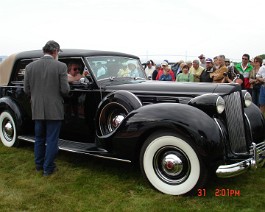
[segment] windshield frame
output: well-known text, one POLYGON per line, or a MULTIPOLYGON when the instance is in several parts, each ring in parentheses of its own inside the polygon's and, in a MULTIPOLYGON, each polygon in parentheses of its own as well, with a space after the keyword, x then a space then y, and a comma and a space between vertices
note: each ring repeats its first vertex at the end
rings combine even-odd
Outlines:
POLYGON ((124 78, 132 79, 147 79, 144 69, 139 59, 123 56, 118 56, 114 55, 116 56, 93 56, 87 57, 85 58, 90 70, 91 70, 91 73, 96 80, 100 81, 108 79, 114 79, 118 80, 120 79, 124 80, 124 78), (134 68, 133 72, 132 68, 134 68))

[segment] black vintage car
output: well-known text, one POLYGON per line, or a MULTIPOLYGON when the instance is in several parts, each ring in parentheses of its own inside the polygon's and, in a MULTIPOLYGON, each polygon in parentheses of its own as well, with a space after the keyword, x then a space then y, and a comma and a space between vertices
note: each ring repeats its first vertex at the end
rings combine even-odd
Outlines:
MULTIPOLYGON (((231 177, 241 174, 247 170, 256 168, 264 165, 265 139, 265 123, 264 118, 257 107, 251 103, 251 96, 246 91, 242 91, 238 84, 192 83, 162 82, 147 80, 138 57, 132 55, 114 52, 82 50, 66 50, 60 54, 59 60, 67 64, 73 61, 79 63, 83 70, 88 70, 89 74, 78 82, 72 83, 69 97, 65 98, 65 118, 60 137, 59 148, 63 150, 128 162, 139 162, 143 174, 156 189, 166 194, 177 195, 193 193, 204 186, 208 175, 213 172, 219 177, 231 177)), ((11 55, 0 66, 0 137, 3 144, 8 147, 17 146, 20 140, 34 142, 33 124, 31 117, 30 101, 23 91, 23 82, 26 65, 42 56, 42 51, 30 51, 11 55)))

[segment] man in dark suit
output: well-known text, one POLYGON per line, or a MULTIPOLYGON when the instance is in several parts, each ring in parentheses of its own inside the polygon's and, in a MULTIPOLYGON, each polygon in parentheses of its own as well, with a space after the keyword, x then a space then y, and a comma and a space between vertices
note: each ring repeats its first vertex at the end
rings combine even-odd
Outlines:
POLYGON ((67 65, 58 61, 58 55, 61 50, 59 44, 53 40, 47 42, 43 48, 44 56, 26 66, 24 82, 24 90, 26 94, 30 95, 31 99, 32 118, 35 122, 35 139, 34 152, 36 168, 37 172, 43 170, 43 175, 46 176, 50 175, 56 171, 56 167, 54 161, 58 151, 58 142, 61 125, 64 118, 64 113, 63 96, 68 94, 70 89, 67 78, 67 65))

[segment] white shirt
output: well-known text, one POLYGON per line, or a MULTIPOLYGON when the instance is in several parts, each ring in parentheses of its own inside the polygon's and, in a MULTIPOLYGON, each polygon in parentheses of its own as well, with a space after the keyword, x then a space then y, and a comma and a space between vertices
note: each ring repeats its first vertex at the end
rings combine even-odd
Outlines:
POLYGON ((265 79, 265 67, 263 64, 263 67, 262 65, 256 75, 256 77, 261 77, 265 79))
POLYGON ((147 77, 151 77, 153 72, 155 69, 155 68, 153 65, 150 69, 148 66, 145 68, 145 72, 147 76, 147 77))

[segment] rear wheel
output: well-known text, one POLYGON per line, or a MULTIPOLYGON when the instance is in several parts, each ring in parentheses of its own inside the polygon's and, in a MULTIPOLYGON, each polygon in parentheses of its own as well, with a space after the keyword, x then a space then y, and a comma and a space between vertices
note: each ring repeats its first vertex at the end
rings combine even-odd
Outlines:
POLYGON ((153 186, 162 193, 173 195, 190 194, 194 194, 198 188, 202 188, 204 186, 208 172, 195 149, 188 140, 176 134, 168 132, 160 132, 150 136, 144 144, 141 150, 140 157, 140 163, 141 169, 144 175, 153 186))
POLYGON ((0 138, 3 144, 8 147, 16 146, 18 145, 17 132, 17 128, 14 117, 13 116, 10 111, 5 111, 0 114, 0 138))

